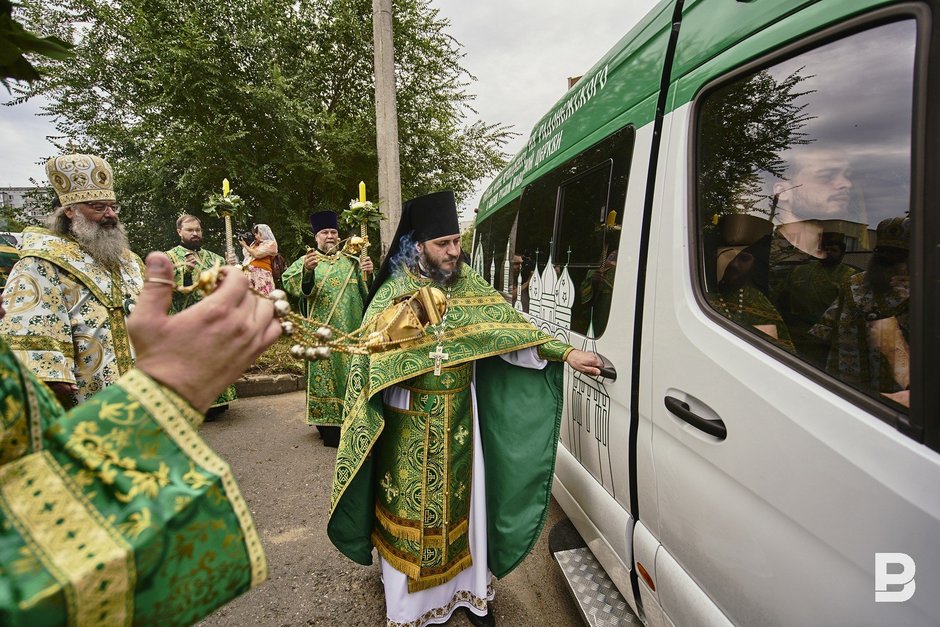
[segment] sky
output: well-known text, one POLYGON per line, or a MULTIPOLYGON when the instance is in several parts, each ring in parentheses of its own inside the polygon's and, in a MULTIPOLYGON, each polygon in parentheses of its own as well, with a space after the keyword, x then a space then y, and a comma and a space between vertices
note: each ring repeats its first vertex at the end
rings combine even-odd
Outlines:
MULTIPOLYGON (((473 104, 483 122, 505 124, 519 134, 504 150, 513 155, 524 145, 532 126, 567 91, 567 77, 582 75, 656 4, 658 0, 579 0, 576 4, 566 0, 476 0, 431 0, 431 5, 452 23, 449 32, 464 47, 463 67, 477 79, 467 89, 477 97, 473 104)), ((55 133, 51 119, 39 116, 40 102, 30 102, 0 109, 0 186, 29 186, 29 177, 45 182, 44 169, 37 161, 55 151, 44 136, 55 133)), ((465 208, 475 208, 489 180, 482 181, 465 208)), ((10 98, 0 91, 0 102, 10 98)))
MULTIPOLYGON (((464 47, 463 67, 477 79, 467 89, 477 97, 473 105, 484 122, 505 124, 518 134, 504 150, 512 156, 523 147, 533 126, 567 92, 567 77, 582 75, 611 48, 656 4, 659 0, 543 0, 536 2, 529 0, 476 0, 432 0, 431 4, 451 23, 450 34, 464 47)), ((466 203, 465 209, 474 209, 491 178, 478 183, 476 194, 466 203)))

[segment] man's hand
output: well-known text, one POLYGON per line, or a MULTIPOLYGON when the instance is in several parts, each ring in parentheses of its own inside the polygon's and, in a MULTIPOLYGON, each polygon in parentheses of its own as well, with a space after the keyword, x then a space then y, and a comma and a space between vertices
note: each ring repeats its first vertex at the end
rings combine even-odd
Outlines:
MULTIPOLYGON (((273 314, 273 302, 248 292, 248 279, 235 268, 222 268, 223 280, 217 290, 198 303, 173 316, 167 316, 174 287, 163 283, 147 281, 128 322, 128 329, 137 354, 136 366, 157 381, 171 388, 201 412, 205 412, 216 397, 231 383, 236 380, 281 333, 280 324, 273 314)), ((163 253, 154 252, 147 256, 147 278, 173 280, 172 263, 163 253)))
POLYGON ((185 265, 188 270, 192 270, 196 267, 197 263, 197 259, 194 253, 187 253, 184 258, 185 265))
POLYGON ((318 263, 318 256, 316 251, 311 249, 307 253, 304 258, 303 268, 307 271, 313 271, 316 267, 318 263))
POLYGON ((47 386, 51 389, 63 408, 67 410, 74 406, 73 394, 78 392, 78 388, 76 384, 65 382, 46 382, 47 386))
POLYGON ((372 272, 374 267, 372 261, 370 257, 366 256, 361 262, 361 267, 362 271, 367 273, 372 272))
POLYGON ((600 375, 600 369, 603 365, 603 361, 594 353, 574 349, 568 355, 566 359, 566 363, 576 370, 583 373, 595 376, 600 375))
POLYGON ((229 253, 226 253, 225 260, 227 265, 235 266, 238 265, 237 259, 233 251, 229 253))

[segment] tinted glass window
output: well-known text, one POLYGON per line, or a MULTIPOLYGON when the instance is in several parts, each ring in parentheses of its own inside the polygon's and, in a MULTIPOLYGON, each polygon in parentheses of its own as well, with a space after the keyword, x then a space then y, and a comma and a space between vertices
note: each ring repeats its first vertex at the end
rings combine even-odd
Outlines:
POLYGON ((634 137, 633 128, 625 127, 526 187, 520 200, 507 206, 479 225, 479 241, 474 260, 477 269, 520 310, 581 334, 599 337, 607 327, 617 260, 621 224, 634 137))
POLYGON ((909 306, 910 189, 914 59, 916 27, 912 20, 883 25, 834 41, 734 81, 704 97, 699 113, 697 183, 704 291, 712 308, 749 332, 779 346, 838 379, 898 409, 909 406, 910 331, 909 306))

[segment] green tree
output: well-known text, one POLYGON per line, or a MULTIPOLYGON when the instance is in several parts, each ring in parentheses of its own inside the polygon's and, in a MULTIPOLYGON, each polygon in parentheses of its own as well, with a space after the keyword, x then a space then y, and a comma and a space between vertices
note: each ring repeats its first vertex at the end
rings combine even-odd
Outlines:
POLYGON ((475 232, 475 225, 471 225, 465 229, 461 235, 461 248, 463 252, 470 256, 474 254, 473 247, 473 243, 475 232))
MULTIPOLYGON (((226 176, 245 201, 254 221, 271 225, 286 257, 293 257, 310 238, 306 214, 318 209, 344 210, 363 179, 375 198, 377 177, 372 62, 372 13, 370 0, 124 0, 118 4, 107 0, 28 0, 23 9, 29 26, 75 44, 75 58, 45 63, 40 69, 48 78, 19 95, 46 94, 64 144, 104 155, 114 167, 119 196, 136 251, 170 247, 176 239, 173 221, 182 212, 199 214, 203 203, 226 176)), ((395 31, 403 197, 450 187, 463 199, 479 179, 501 168, 508 131, 500 125, 464 123, 473 98, 466 90, 472 78, 460 67, 461 48, 446 32, 448 25, 425 0, 396 2, 395 31)), ((220 249, 221 225, 207 219, 208 242, 220 249)))
POLYGON ((24 81, 34 81, 39 79, 39 73, 26 57, 27 53, 59 59, 66 59, 71 55, 68 44, 55 37, 40 37, 26 30, 14 17, 14 4, 8 0, 0 0, 0 83, 10 89, 9 79, 24 81))
POLYGON ((801 130, 812 117, 804 112, 808 104, 796 102, 813 91, 799 91, 798 86, 810 77, 801 75, 801 68, 781 80, 777 80, 767 71, 758 72, 746 80, 738 81, 718 90, 708 97, 700 116, 701 131, 699 181, 703 209, 705 217, 765 210, 757 206, 762 200, 762 176, 765 172, 778 177, 783 175, 786 164, 781 158, 781 154, 794 146, 811 142, 801 130))

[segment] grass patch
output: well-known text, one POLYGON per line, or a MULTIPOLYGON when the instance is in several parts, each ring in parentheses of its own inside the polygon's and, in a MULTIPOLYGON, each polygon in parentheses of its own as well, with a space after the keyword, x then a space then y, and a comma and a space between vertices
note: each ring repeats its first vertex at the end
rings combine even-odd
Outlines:
POLYGON ((274 344, 265 351, 247 371, 246 374, 266 374, 270 375, 281 374, 294 374, 303 375, 305 371, 305 362, 290 355, 289 348, 295 343, 290 337, 282 335, 274 344))

